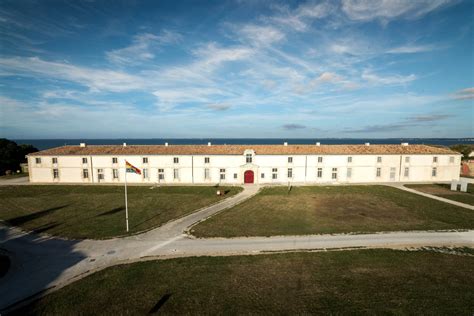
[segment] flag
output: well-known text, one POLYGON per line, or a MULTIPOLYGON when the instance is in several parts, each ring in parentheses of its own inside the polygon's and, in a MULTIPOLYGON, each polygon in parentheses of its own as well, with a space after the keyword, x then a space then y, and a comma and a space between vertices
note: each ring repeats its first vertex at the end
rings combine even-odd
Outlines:
POLYGON ((139 174, 139 175, 141 174, 141 170, 131 164, 127 161, 125 161, 126 163, 126 172, 131 173, 139 174))

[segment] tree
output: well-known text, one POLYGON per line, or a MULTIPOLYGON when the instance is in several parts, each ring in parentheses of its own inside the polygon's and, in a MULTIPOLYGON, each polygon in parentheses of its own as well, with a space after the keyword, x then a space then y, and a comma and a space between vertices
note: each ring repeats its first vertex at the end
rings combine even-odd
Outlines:
POLYGON ((469 155, 473 150, 474 152, 474 145, 464 144, 458 144, 456 145, 450 146, 450 150, 451 149, 460 153, 464 156, 462 158, 463 160, 467 160, 469 159, 469 155))
POLYGON ((31 145, 19 145, 14 142, 4 138, 0 138, 0 175, 4 175, 7 170, 12 170, 14 171, 19 169, 22 162, 26 162, 25 156, 30 153, 39 151, 31 145))

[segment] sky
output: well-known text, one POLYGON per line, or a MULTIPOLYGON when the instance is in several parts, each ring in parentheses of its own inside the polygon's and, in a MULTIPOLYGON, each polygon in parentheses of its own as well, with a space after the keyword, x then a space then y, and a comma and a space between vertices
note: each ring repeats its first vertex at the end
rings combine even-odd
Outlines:
POLYGON ((56 1, 0 0, 0 136, 14 139, 45 138, 315 138, 347 137, 360 138, 411 137, 474 137, 474 0, 396 0, 284 1, 242 0, 226 1, 56 1))

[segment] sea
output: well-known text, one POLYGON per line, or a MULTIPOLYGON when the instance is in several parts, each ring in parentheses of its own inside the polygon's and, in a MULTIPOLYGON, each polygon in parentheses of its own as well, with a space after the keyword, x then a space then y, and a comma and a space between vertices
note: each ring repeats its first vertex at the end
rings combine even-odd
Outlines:
POLYGON ((363 144, 367 142, 374 144, 399 144, 406 141, 410 144, 420 144, 449 146, 457 144, 474 144, 474 137, 468 137, 466 138, 146 138, 142 139, 134 138, 110 139, 21 139, 13 140, 18 144, 30 144, 41 150, 67 145, 77 145, 84 143, 91 145, 117 145, 125 143, 132 145, 160 145, 166 142, 170 144, 180 145, 187 144, 206 144, 210 142, 213 144, 241 144, 245 145, 258 144, 282 144, 287 141, 290 144, 314 144, 319 141, 322 144, 363 144))

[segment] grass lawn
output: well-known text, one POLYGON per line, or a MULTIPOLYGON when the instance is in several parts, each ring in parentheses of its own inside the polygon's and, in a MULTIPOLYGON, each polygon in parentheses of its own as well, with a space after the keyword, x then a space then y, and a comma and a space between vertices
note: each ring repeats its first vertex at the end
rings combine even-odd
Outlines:
POLYGON ((474 228, 474 211, 458 207, 387 186, 313 186, 311 187, 293 187, 289 194, 286 187, 266 188, 256 196, 193 227, 191 232, 198 237, 225 237, 248 236, 294 235, 359 232, 367 232, 409 230, 460 229, 474 228))
POLYGON ((431 194, 448 199, 468 204, 474 205, 474 184, 468 184, 467 192, 453 191, 450 190, 450 184, 414 184, 412 185, 405 185, 405 186, 422 192, 431 194))
POLYGON ((453 255, 424 251, 409 252, 389 250, 354 250, 348 251, 309 253, 294 253, 230 257, 199 257, 143 262, 109 268, 78 281, 16 312, 19 315, 62 315, 79 314, 142 315, 155 312, 173 315, 218 315, 254 314, 281 315, 319 314, 357 314, 472 315, 474 308, 474 257, 453 255))
MULTIPOLYGON (((125 227, 124 186, 47 186, 37 185, 35 186, 0 186, 0 218, 12 225, 21 227, 31 231, 42 232, 70 238, 94 238, 99 239, 122 235, 126 234, 125 227)), ((128 191, 130 232, 133 233, 159 226, 169 221, 190 213, 200 208, 216 202, 241 191, 241 187, 229 187, 224 189, 229 191, 224 197, 216 196, 216 187, 163 187, 151 189, 147 186, 129 186, 128 191)))

